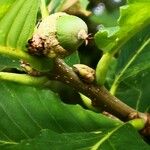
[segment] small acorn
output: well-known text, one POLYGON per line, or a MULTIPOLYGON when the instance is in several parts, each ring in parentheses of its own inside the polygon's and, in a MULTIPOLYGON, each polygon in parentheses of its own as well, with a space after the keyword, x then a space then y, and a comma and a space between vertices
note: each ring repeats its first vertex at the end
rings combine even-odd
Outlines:
POLYGON ((58 57, 62 58, 72 53, 77 50, 80 45, 85 41, 85 43, 87 42, 88 38, 88 31, 86 23, 81 19, 78 17, 64 13, 65 12, 60 12, 51 15, 45 18, 40 22, 35 31, 32 38, 28 41, 28 52, 33 55, 39 55, 39 56, 43 55, 52 58, 58 57))

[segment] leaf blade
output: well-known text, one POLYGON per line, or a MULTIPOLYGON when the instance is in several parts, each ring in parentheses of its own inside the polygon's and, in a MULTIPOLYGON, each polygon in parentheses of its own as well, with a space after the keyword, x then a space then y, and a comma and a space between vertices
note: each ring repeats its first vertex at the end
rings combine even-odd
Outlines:
POLYGON ((118 21, 118 26, 115 26, 116 29, 114 33, 111 28, 105 28, 96 33, 94 39, 95 37, 95 41, 99 49, 103 50, 103 52, 107 52, 114 53, 118 51, 129 39, 139 31, 143 29, 145 26, 149 25, 150 19, 150 15, 148 14, 149 8, 150 10, 150 5, 146 4, 149 3, 150 3, 149 1, 136 1, 132 2, 130 1, 129 0, 128 5, 122 6, 120 10, 120 17, 118 21), (140 11, 137 12, 137 9, 138 10, 140 11), (138 16, 137 14, 138 13, 138 16), (111 31, 113 32, 110 32, 111 31))
POLYGON ((138 134, 136 130, 130 125, 126 124, 124 125, 114 129, 109 130, 109 132, 104 130, 92 132, 87 132, 67 133, 62 133, 60 134, 56 132, 49 130, 42 130, 40 134, 33 139, 29 140, 25 140, 23 141, 19 144, 14 144, 14 146, 13 147, 9 146, 10 150, 14 149, 19 150, 23 149, 24 150, 28 149, 29 150, 35 149, 38 150, 42 149, 47 150, 48 150, 50 146, 51 148, 59 150, 68 149, 78 149, 95 150, 99 150, 97 149, 104 150, 113 150, 111 149, 120 150, 126 150, 126 147, 122 146, 124 142, 125 143, 130 143, 127 148, 134 150, 147 150, 150 148, 141 138, 138 134), (131 136, 130 139, 127 135, 127 134, 131 136), (121 138, 118 137, 121 136, 121 138))
MULTIPOLYGON (((38 134, 41 129, 50 129, 58 133, 69 132, 85 131, 84 132, 92 131, 99 128, 110 128, 118 125, 121 123, 108 119, 102 115, 94 113, 90 111, 86 111, 79 106, 69 106, 62 103, 57 95, 52 92, 48 90, 43 90, 35 88, 7 82, 1 82, 0 91, 0 116, 2 116, 0 124, 0 130, 6 134, 12 141, 17 142, 21 140, 21 139, 25 139, 32 138, 38 134)), ((0 139, 3 140, 5 139, 0 139)))

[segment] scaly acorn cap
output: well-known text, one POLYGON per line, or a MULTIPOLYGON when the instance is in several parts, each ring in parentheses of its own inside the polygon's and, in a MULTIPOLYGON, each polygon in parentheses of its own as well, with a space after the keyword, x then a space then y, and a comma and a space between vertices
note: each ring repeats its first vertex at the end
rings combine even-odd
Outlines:
POLYGON ((30 54, 37 55, 44 55, 51 58, 59 57, 62 58, 66 56, 71 54, 73 52, 78 49, 78 48, 82 43, 82 42, 88 38, 88 34, 87 33, 88 31, 86 23, 81 19, 78 17, 61 12, 59 12, 51 15, 43 19, 41 23, 37 26, 37 28, 34 33, 32 38, 28 41, 28 50, 30 54))

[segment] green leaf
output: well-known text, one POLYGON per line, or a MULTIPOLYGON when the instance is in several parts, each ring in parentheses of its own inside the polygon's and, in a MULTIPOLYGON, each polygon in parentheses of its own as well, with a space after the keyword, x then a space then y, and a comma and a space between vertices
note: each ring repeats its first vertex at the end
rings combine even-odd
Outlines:
MULTIPOLYGON (((117 65, 111 70, 109 70, 109 73, 107 79, 113 78, 114 80, 111 86, 111 90, 110 90, 112 94, 115 94, 126 103, 134 108, 139 111, 150 111, 150 103, 148 99, 150 98, 149 94, 149 90, 150 88, 148 82, 149 84, 150 78, 150 50, 149 52, 150 46, 150 39, 149 26, 143 30, 130 39, 122 48, 118 59, 117 60, 117 65)), ((109 81, 108 82, 111 84, 109 81)))
MULTIPOLYGON (((39 5, 39 0, 19 0, 14 3, 6 14, 0 21, 0 50, 0 54, 6 54, 6 53, 2 51, 8 51, 6 57, 7 57, 5 61, 0 65, 5 66, 9 67, 8 68, 12 67, 12 65, 7 63, 9 58, 10 60, 11 58, 10 57, 17 59, 18 63, 15 67, 19 68, 19 59, 22 59, 30 63, 33 68, 42 71, 49 71, 53 66, 53 61, 45 58, 33 58, 30 56, 24 51, 27 43, 27 41, 31 35, 32 31, 33 32, 36 21, 36 18, 39 5), (11 48, 12 52, 10 50, 11 48)), ((5 59, 3 58, 0 57, 0 59, 5 59)))
POLYGON ((128 77, 133 76, 137 74, 142 71, 147 69, 150 68, 150 62, 149 64, 150 58, 150 50, 149 52, 150 44, 150 34, 148 31, 149 26, 144 32, 144 30, 137 35, 133 38, 122 48, 121 55, 119 59, 117 71, 117 74, 121 73, 119 81, 121 81, 128 77))
POLYGON ((0 34, 1 32, 0 43, 1 45, 8 46, 16 48, 24 47, 27 40, 31 34, 33 32, 36 20, 36 16, 38 9, 39 4, 38 1, 34 0, 19 0, 21 1, 16 1, 11 8, 3 18, 0 22, 0 34))
POLYGON ((117 59, 113 57, 111 61, 111 65, 109 65, 109 66, 106 78, 106 83, 105 84, 108 89, 110 89, 114 81, 116 74, 116 69, 118 64, 118 60, 117 59))
POLYGON ((138 111, 145 112, 150 112, 150 105, 149 98, 150 98, 149 94, 150 84, 149 86, 150 76, 150 72, 148 68, 147 70, 145 70, 136 75, 126 79, 122 82, 119 85, 116 92, 116 96, 120 98, 123 101, 129 105, 134 108, 138 111))
POLYGON ((117 34, 119 31, 119 26, 114 26, 116 27, 103 27, 103 29, 99 29, 101 30, 97 32, 94 37, 95 39, 95 41, 99 49, 103 50, 105 52, 109 51, 114 47, 115 47, 116 44, 117 46, 117 41, 115 41, 117 38, 117 34))
POLYGON ((75 63, 76 64, 80 63, 80 59, 77 51, 74 52, 74 53, 66 57, 64 60, 66 63, 67 64, 72 67, 75 63))
POLYGON ((50 14, 55 12, 56 9, 61 5, 63 5, 61 4, 65 2, 65 0, 51 0, 49 6, 48 4, 48 9, 50 13, 50 14))
MULTIPOLYGON (((15 48, 19 47, 21 48, 25 47, 27 40, 33 31, 36 19, 36 14, 38 9, 38 5, 39 5, 37 1, 34 2, 33 0, 31 1, 19 0, 21 1, 16 1, 9 9, 4 17, 1 19, 0 24, 0 45, 4 45, 10 47, 10 46, 15 48)), ((18 61, 16 58, 15 63, 16 61, 15 65, 14 63, 12 64, 13 59, 12 58, 0 56, 1 62, 1 66, 10 68, 13 67, 20 68, 19 58, 18 61)))
POLYGON ((0 19, 5 15, 11 6, 15 1, 16 0, 1 0, 0 3, 0 19))
POLYGON ((127 124, 126 125, 120 126, 114 129, 108 130, 103 130, 92 132, 88 132, 68 133, 57 133, 50 130, 42 130, 40 134, 33 139, 27 140, 22 141, 20 144, 15 144, 17 143, 11 144, 10 142, 10 145, 6 143, 5 148, 6 146, 8 150, 34 150, 32 149, 39 150, 47 150, 50 148, 59 150, 70 149, 77 150, 75 149, 95 150, 113 150, 111 149, 118 150, 126 150, 127 148, 133 150, 149 150, 150 148, 141 138, 140 136, 137 132, 131 125, 127 124), (126 146, 123 146, 124 143, 131 143, 126 146))
POLYGON ((100 5, 98 4, 99 5, 94 8, 93 9, 93 13, 90 17, 90 20, 96 24, 98 26, 96 27, 101 29, 103 27, 101 26, 109 27, 116 26, 117 24, 117 20, 119 16, 119 11, 120 10, 116 9, 112 11, 109 11, 105 8, 102 13, 101 11, 100 13, 95 10, 100 9, 98 8, 102 6, 98 6, 100 5))
POLYGON ((69 13, 70 14, 80 14, 88 16, 91 13, 85 9, 87 9, 87 4, 88 6, 89 2, 88 0, 51 0, 51 1, 48 7, 49 12, 51 13, 64 11, 69 13))
POLYGON ((21 70, 20 65, 20 63, 18 59, 14 59, 3 56, 0 56, 0 71, 1 71, 8 68, 16 68, 20 70, 21 70))
POLYGON ((118 26, 113 27, 109 28, 105 28, 101 30, 95 34, 95 41, 99 49, 103 50, 105 52, 115 53, 116 52, 134 35, 139 31, 141 30, 150 23, 150 12, 149 14, 150 6, 150 1, 144 1, 140 0, 136 1, 129 1, 127 5, 121 7, 120 12, 120 17, 118 21, 118 26))
POLYGON ((72 132, 88 132, 97 130, 102 129, 110 129, 122 124, 118 121, 112 120, 100 114, 95 113, 84 109, 77 105, 75 106, 71 105, 67 105, 61 102, 58 96, 49 90, 43 90, 32 87, 26 86, 21 85, 8 82, 9 83, 0 81, 0 114, 1 118, 0 125, 0 140, 7 142, 18 142, 23 139, 27 139, 35 137, 39 133, 41 129, 51 129, 51 130, 59 133, 72 132))
POLYGON ((56 10, 68 12, 69 14, 78 15, 76 14, 80 15, 78 14, 88 16, 91 14, 89 13, 91 12, 87 11, 87 7, 89 3, 89 1, 87 0, 67 0, 56 10))
POLYGON ((89 3, 89 0, 79 0, 80 2, 80 6, 81 4, 82 8, 86 10, 89 3))
POLYGON ((145 3, 149 3, 149 0, 128 0, 129 3, 136 3, 134 2, 139 3, 144 2, 145 3))

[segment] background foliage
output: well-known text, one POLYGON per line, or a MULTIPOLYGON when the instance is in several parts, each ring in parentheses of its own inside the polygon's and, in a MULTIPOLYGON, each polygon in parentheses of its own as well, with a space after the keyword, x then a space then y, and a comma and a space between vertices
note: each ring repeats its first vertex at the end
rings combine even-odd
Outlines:
MULTIPOLYGON (((63 103, 65 102, 70 103, 76 103, 80 100, 79 96, 75 97, 72 95, 78 95, 71 88, 65 87, 66 94, 62 96, 61 89, 64 85, 56 83, 51 83, 51 90, 47 88, 23 85, 1 80, 0 85, 0 149, 27 150, 47 150, 51 147, 53 149, 89 149, 94 150, 98 149, 105 150, 124 150, 128 149, 137 150, 149 150, 150 148, 148 139, 143 139, 133 126, 128 123, 124 123, 118 120, 115 120, 98 113, 88 110, 83 106, 63 103), (70 95, 66 93, 71 93, 70 95)), ((96 66, 100 58, 106 53, 116 53, 112 59, 107 74, 105 84, 112 94, 114 94, 126 103, 136 109, 145 112, 150 112, 149 94, 150 68, 150 46, 149 42, 150 34, 149 30, 150 16, 149 10, 150 8, 150 0, 130 0, 127 2, 124 1, 117 3, 110 1, 100 1, 76 0, 72 1, 66 0, 46 0, 49 12, 53 13, 59 11, 63 11, 80 16, 86 21, 89 27, 89 32, 93 32, 95 43, 91 42, 88 47, 82 45, 78 52, 64 60, 71 66, 76 63, 81 62, 98 69, 96 66), (121 7, 119 12, 120 5, 125 5, 121 7), (96 49, 95 42, 98 47, 96 49)), ((27 41, 31 36, 35 25, 40 17, 40 10, 39 12, 40 1, 34 0, 0 0, 0 71, 24 73, 20 66, 20 58, 14 57, 13 59, 10 54, 4 51, 14 48, 14 51, 22 55, 22 59, 26 53, 26 47, 27 41)), ((43 71, 49 69, 50 61, 44 59, 35 67, 34 62, 30 62, 33 67, 43 71)), ((38 62, 39 58, 34 58, 34 61, 38 62)))

